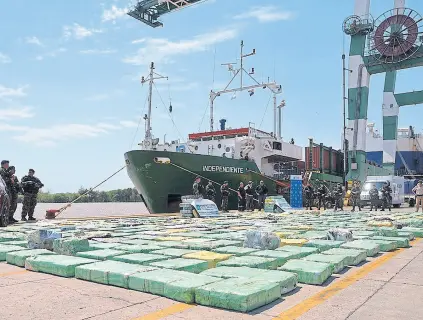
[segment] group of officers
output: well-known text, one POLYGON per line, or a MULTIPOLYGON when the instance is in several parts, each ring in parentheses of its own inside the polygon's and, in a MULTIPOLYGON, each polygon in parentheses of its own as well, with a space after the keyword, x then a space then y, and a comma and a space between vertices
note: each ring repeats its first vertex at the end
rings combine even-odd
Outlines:
MULTIPOLYGON (((238 200, 238 211, 254 211, 255 207, 255 201, 257 202, 257 206, 260 211, 265 209, 264 208, 265 201, 269 190, 262 180, 254 189, 252 180, 245 185, 241 181, 237 190, 231 189, 228 184, 228 181, 224 181, 220 188, 221 199, 221 212, 228 212, 228 202, 231 191, 237 194, 238 200), (257 199, 254 198, 256 194, 257 199)), ((216 190, 212 181, 209 180, 206 187, 203 186, 201 182, 201 177, 196 177, 196 178, 193 184, 193 195, 203 197, 216 203, 216 190)))
POLYGON ((6 212, 8 215, 9 224, 19 222, 13 217, 17 209, 18 198, 19 192, 24 196, 21 217, 21 221, 31 221, 36 220, 34 217, 34 211, 37 204, 37 196, 40 189, 44 186, 38 178, 34 176, 35 172, 33 169, 29 169, 28 174, 26 175, 19 181, 16 175, 16 170, 14 166, 10 166, 8 160, 1 160, 0 176, 5 185, 5 194, 3 194, 5 201, 1 204, 6 207, 6 212))
MULTIPOLYGON (((312 210, 312 207, 316 198, 318 199, 317 209, 320 210, 322 206, 326 211, 328 202, 329 203, 335 202, 335 206, 334 211, 340 210, 343 211, 343 204, 346 193, 345 188, 339 182, 331 192, 325 184, 317 181, 318 186, 317 188, 317 192, 315 192, 313 186, 309 183, 305 188, 305 193, 306 207, 312 210)), ((380 202, 379 192, 382 192, 382 207, 381 211, 385 211, 387 207, 391 212, 392 190, 390 186, 390 182, 386 181, 381 189, 379 191, 374 183, 369 191, 370 201, 371 206, 370 211, 372 211, 374 206, 376 212, 380 202)), ((351 190, 351 194, 352 212, 354 212, 356 207, 361 211, 361 202, 360 197, 362 189, 361 191, 360 181, 355 181, 351 190)))

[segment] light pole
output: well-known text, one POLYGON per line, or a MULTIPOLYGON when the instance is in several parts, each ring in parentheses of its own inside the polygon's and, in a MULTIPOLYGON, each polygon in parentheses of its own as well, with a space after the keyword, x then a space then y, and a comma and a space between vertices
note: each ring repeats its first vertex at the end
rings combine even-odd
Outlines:
POLYGON ((346 136, 346 128, 347 130, 346 123, 346 103, 348 99, 346 89, 346 71, 349 71, 350 73, 354 72, 346 67, 346 58, 345 54, 342 55, 343 65, 343 150, 344 154, 343 169, 343 182, 345 187, 346 185, 346 177, 348 166, 348 155, 347 148, 348 142, 346 136))

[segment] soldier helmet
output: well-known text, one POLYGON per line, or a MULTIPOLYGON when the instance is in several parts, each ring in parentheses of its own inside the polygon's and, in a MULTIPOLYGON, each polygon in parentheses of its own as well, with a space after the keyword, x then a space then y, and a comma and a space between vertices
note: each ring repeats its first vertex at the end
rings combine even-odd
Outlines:
POLYGON ((228 181, 224 181, 224 184, 228 184, 228 181))
POLYGON ((15 166, 10 166, 9 169, 9 171, 15 170, 15 166))
POLYGON ((254 182, 250 181, 249 180, 248 184, 252 184, 254 182))
POLYGON ((6 165, 4 164, 9 164, 9 160, 2 160, 1 162, 1 166, 6 165))
POLYGON ((33 169, 29 169, 29 172, 35 173, 35 170, 33 169))

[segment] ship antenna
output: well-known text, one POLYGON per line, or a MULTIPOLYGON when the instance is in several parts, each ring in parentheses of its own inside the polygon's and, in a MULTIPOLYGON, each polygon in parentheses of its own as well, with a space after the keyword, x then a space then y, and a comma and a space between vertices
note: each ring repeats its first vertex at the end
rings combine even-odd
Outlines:
POLYGON ((151 123, 152 101, 152 94, 153 90, 154 80, 164 79, 168 80, 168 77, 164 76, 161 75, 155 72, 154 73, 155 67, 154 62, 151 62, 150 68, 150 72, 147 78, 143 76, 141 79, 141 83, 143 84, 147 82, 149 82, 149 86, 148 107, 148 112, 146 116, 144 118, 146 121, 145 134, 145 138, 143 142, 144 148, 149 149, 153 148, 152 147, 152 135, 151 130, 152 132, 151 123))
MULTIPOLYGON (((244 59, 248 57, 252 56, 256 54, 255 48, 250 54, 244 54, 244 43, 245 42, 241 41, 240 69, 234 69, 234 65, 238 62, 232 63, 225 63, 221 66, 227 66, 229 71, 233 74, 232 78, 223 90, 219 91, 215 91, 211 90, 210 95, 210 132, 214 131, 214 100, 223 94, 240 92, 248 90, 250 96, 254 95, 254 89, 262 87, 264 89, 268 89, 275 95, 282 93, 282 87, 274 81, 273 82, 261 83, 253 77, 254 73, 254 69, 253 67, 249 73, 244 67, 244 59), (238 75, 240 75, 240 88, 228 89, 231 84, 238 75), (256 83, 250 86, 244 86, 244 80, 243 75, 244 73, 256 83)), ((274 120, 275 124, 277 122, 276 115, 274 120)), ((276 103, 274 107, 276 111, 276 103)))

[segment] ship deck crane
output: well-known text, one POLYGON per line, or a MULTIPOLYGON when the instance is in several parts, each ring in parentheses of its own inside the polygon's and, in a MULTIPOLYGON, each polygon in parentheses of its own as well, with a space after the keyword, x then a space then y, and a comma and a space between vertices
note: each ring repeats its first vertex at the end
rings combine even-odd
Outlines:
POLYGON ((162 15, 182 9, 208 0, 138 0, 136 4, 130 10, 127 14, 132 17, 154 28, 163 26, 163 23, 158 20, 162 15))

